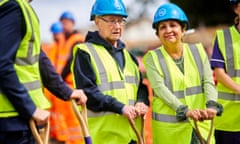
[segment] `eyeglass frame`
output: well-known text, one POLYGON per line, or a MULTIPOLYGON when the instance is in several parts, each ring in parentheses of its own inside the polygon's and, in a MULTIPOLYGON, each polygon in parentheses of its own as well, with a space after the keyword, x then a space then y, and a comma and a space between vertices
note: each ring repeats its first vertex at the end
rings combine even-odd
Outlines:
POLYGON ((105 19, 103 16, 98 16, 100 19, 107 23, 111 25, 114 25, 119 24, 120 26, 124 26, 127 22, 127 20, 123 18, 120 20, 122 21, 114 19, 110 20, 105 19))

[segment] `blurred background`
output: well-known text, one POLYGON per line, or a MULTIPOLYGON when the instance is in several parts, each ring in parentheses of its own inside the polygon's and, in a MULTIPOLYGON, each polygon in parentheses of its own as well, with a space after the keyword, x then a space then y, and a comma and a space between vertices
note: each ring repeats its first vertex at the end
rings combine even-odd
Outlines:
MULTIPOLYGON (((229 0, 171 0, 170 2, 176 3, 178 5, 184 10, 189 19, 190 23, 190 28, 187 34, 185 35, 184 40, 191 43, 198 42, 202 42, 206 48, 210 48, 211 50, 211 45, 216 29, 224 27, 233 24, 234 14, 231 10, 229 4, 229 0)), ((152 49, 159 45, 159 43, 151 26, 152 20, 154 13, 159 6, 160 5, 169 1, 167 0, 123 0, 127 7, 129 16, 127 20, 128 22, 125 28, 124 34, 122 38, 128 45, 128 49, 137 49, 145 51, 147 49, 152 49)), ((59 20, 60 15, 65 11, 69 11, 73 13, 76 20, 76 24, 75 27, 84 35, 89 31, 94 31, 95 29, 92 21, 91 23, 89 19, 90 15, 91 7, 95 0, 34 0, 31 4, 35 10, 40 19, 41 33, 42 43, 52 43, 52 35, 50 29, 51 24, 59 20)))

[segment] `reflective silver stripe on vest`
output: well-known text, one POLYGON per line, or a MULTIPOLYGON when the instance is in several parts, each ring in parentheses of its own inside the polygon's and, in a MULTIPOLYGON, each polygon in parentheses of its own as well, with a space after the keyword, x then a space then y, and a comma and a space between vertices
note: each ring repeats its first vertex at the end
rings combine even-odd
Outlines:
POLYGON ((240 101, 240 94, 234 94, 222 92, 218 92, 218 98, 221 99, 235 101, 240 101))
POLYGON ((137 77, 133 76, 125 76, 125 79, 127 83, 137 84, 138 86, 139 82, 139 81, 137 77))
POLYGON ((200 77, 201 82, 203 79, 203 63, 201 57, 197 48, 195 44, 190 44, 189 46, 192 53, 192 55, 194 59, 197 66, 200 77))
POLYGON ((33 51, 33 44, 35 40, 34 32, 33 28, 33 24, 32 23, 30 14, 27 8, 25 8, 28 16, 29 22, 30 20, 31 32, 32 30, 31 35, 31 40, 30 38, 29 43, 27 57, 22 58, 18 57, 16 57, 15 64, 20 65, 31 65, 37 62, 38 60, 39 62, 39 55, 35 55, 35 56, 32 55, 33 51))
MULTIPOLYGON (((194 87, 192 87, 186 88, 186 96, 189 96, 202 93, 203 89, 202 88, 204 87, 198 86, 194 87)), ((181 91, 174 91, 173 93, 176 97, 180 99, 180 98, 184 98, 184 94, 185 95, 183 90, 181 91)))
POLYGON ((182 121, 178 121, 176 118, 176 116, 172 115, 163 114, 159 114, 154 112, 152 112, 152 119, 155 120, 163 122, 177 123, 180 122, 189 122, 186 120, 182 121))
POLYGON ((120 89, 124 88, 124 83, 120 81, 114 82, 109 83, 111 82, 104 82, 102 81, 101 85, 98 85, 99 90, 104 91, 106 91, 114 89, 120 89))
MULTIPOLYGON (((173 91, 172 82, 169 75, 169 71, 166 64, 166 61, 163 56, 162 52, 158 49, 154 51, 158 54, 157 55, 158 59, 164 75, 164 82, 167 87, 168 87, 170 91, 172 91, 174 95, 178 98, 184 98, 184 91, 173 91)), ((189 45, 190 48, 192 53, 197 66, 201 81, 203 78, 203 63, 202 63, 200 55, 198 49, 197 50, 196 45, 189 45)), ((186 96, 188 96, 196 94, 202 93, 203 89, 202 84, 201 86, 191 87, 187 88, 186 91, 186 96)))
POLYGON ((240 77, 240 71, 239 69, 235 69, 234 66, 234 58, 233 54, 234 56, 233 52, 232 39, 231 33, 229 29, 225 29, 223 30, 224 34, 225 46, 226 51, 226 55, 227 59, 226 57, 227 69, 226 67, 227 72, 230 77, 240 77))
MULTIPOLYGON (((29 91, 41 88, 41 84, 40 81, 35 81, 26 83, 23 84, 25 88, 29 91)), ((0 93, 2 93, 1 89, 0 88, 0 93)))
MULTIPOLYGON (((89 117, 97 117, 107 115, 113 114, 117 114, 118 113, 108 112, 94 112, 90 110, 88 110, 87 115, 89 117)), ((130 105, 134 106, 135 102, 134 100, 129 100, 128 105, 130 105)))
MULTIPOLYGON (((190 96, 195 94, 199 94, 202 93, 203 89, 203 87, 199 86, 195 86, 197 87, 190 87, 186 89, 186 96, 190 96)), ((174 91, 173 94, 174 95, 178 98, 180 99, 185 97, 183 96, 185 95, 183 90, 181 91, 174 91)), ((155 94, 152 96, 157 96, 155 94)))
POLYGON ((190 87, 186 89, 186 96, 190 96, 191 95, 203 93, 203 87, 201 86, 196 86, 194 87, 190 87))
MULTIPOLYGON (((179 99, 184 98, 184 91, 174 91, 176 92, 172 92, 174 96, 175 96, 179 99)), ((157 97, 157 96, 153 90, 153 97, 157 97)))
POLYGON ((42 87, 40 81, 37 80, 37 81, 30 82, 26 83, 24 83, 25 88, 29 91, 41 88, 42 87))
POLYGON ((156 50, 155 51, 157 55, 158 59, 158 60, 163 72, 164 76, 164 82, 167 88, 168 87, 171 91, 173 90, 172 85, 171 78, 170 80, 169 72, 167 67, 166 62, 161 51, 158 49, 156 50))
POLYGON ((130 99, 129 100, 128 105, 130 105, 134 106, 135 105, 135 101, 130 99))
MULTIPOLYGON (((92 45, 93 44, 87 43, 86 44, 86 45, 93 56, 95 60, 96 64, 100 74, 101 83, 102 84, 98 85, 98 88, 102 91, 106 91, 114 89, 120 89, 125 88, 124 83, 123 81, 119 81, 109 82, 108 81, 106 70, 103 64, 101 59, 97 53, 95 49, 92 45)), ((126 76, 125 78, 127 83, 134 83, 138 84, 138 80, 137 80, 138 78, 134 76, 126 76)))

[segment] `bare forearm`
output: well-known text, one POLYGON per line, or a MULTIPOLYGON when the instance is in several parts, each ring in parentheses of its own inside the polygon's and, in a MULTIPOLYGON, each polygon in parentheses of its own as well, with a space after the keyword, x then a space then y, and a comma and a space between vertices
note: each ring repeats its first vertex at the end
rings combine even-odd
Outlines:
POLYGON ((218 81, 219 82, 221 83, 226 87, 237 93, 240 93, 240 85, 233 81, 230 76, 225 73, 224 69, 220 68, 215 68, 214 71, 216 75, 216 77, 218 81))

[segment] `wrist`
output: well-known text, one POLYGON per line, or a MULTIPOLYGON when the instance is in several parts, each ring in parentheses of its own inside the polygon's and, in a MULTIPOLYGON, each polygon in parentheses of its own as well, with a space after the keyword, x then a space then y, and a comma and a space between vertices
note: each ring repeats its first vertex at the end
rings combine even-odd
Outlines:
POLYGON ((220 104, 212 100, 210 100, 206 103, 206 107, 209 108, 215 109, 217 112, 217 116, 221 116, 221 115, 223 111, 223 106, 220 104))
POLYGON ((189 109, 188 108, 186 105, 181 105, 177 108, 176 112, 176 116, 177 120, 182 121, 186 120, 187 119, 187 115, 186 115, 189 109))

